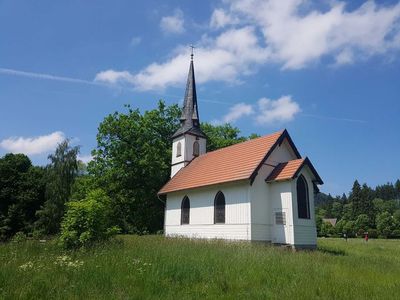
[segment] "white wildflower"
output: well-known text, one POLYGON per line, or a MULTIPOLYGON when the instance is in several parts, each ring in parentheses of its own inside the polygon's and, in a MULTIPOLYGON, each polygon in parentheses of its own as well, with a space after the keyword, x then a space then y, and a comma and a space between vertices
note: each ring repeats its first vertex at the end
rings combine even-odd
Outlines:
POLYGON ((53 263, 59 266, 70 268, 78 268, 82 266, 84 262, 79 260, 77 260, 73 261, 69 256, 66 255, 60 256, 57 257, 55 262, 53 263))
POLYGON ((26 263, 20 266, 19 265, 19 269, 23 270, 24 271, 30 269, 32 269, 34 265, 33 264, 33 263, 29 261, 29 262, 26 263))

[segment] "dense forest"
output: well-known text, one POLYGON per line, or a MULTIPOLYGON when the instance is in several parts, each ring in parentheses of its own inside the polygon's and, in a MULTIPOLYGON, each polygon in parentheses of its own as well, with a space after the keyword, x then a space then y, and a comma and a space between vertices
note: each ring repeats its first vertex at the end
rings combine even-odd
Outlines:
MULTIPOLYGON (((98 127, 97 146, 92 152, 93 159, 87 166, 78 160, 79 147, 72 146, 67 139, 59 145, 53 154, 49 155, 49 162, 47 166, 34 166, 25 154, 7 154, 0 158, 0 241, 28 237, 40 238, 44 236, 58 235, 63 246, 70 248, 77 247, 107 238, 119 232, 140 234, 155 233, 163 229, 164 200, 157 197, 157 191, 169 180, 171 153, 171 137, 179 125, 180 110, 177 105, 167 106, 161 100, 157 108, 143 113, 127 105, 124 112, 116 112, 105 117, 98 127)), ((400 180, 393 185, 389 183, 373 189, 356 181, 349 196, 334 197, 320 193, 316 199, 316 209, 318 232, 320 236, 331 236, 340 235, 345 232, 350 236, 355 236, 367 231, 373 236, 392 238, 400 237, 400 180), (337 218, 338 222, 335 227, 323 221, 324 218, 337 218)), ((218 125, 203 123, 202 128, 208 138, 207 150, 210 151, 256 137, 258 135, 241 136, 239 129, 228 124, 218 125)))
POLYGON ((400 180, 398 179, 394 184, 390 183, 379 185, 374 189, 365 184, 361 185, 356 179, 352 188, 347 197, 345 193, 341 196, 332 197, 323 193, 317 194, 315 202, 318 234, 321 236, 341 236, 345 234, 350 237, 359 236, 363 236, 367 231, 370 237, 400 238, 400 180), (337 221, 335 226, 328 222, 322 220, 331 218, 337 221))

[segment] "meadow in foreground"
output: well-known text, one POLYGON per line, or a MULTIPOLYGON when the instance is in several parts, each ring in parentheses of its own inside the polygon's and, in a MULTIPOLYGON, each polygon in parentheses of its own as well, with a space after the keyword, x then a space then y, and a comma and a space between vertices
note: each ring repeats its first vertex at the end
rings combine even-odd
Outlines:
POLYGON ((347 243, 340 239, 319 239, 318 244, 319 250, 312 252, 303 251, 297 252, 260 244, 224 242, 220 241, 200 241, 180 239, 167 239, 161 236, 119 236, 115 242, 87 250, 68 252, 57 247, 55 241, 40 242, 30 241, 0 245, 0 298, 39 299, 47 298, 76 299, 216 299, 258 299, 262 298, 305 299, 321 298, 326 299, 398 299, 400 288, 400 240, 370 240, 367 245, 362 239, 350 239, 347 243))

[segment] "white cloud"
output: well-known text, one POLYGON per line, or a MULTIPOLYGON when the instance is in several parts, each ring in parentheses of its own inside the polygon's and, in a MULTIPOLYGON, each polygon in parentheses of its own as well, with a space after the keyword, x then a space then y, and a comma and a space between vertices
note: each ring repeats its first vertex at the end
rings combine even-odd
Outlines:
MULTIPOLYGON (((233 84, 241 82, 243 77, 256 72, 258 67, 270 63, 278 64, 284 69, 301 69, 319 62, 326 58, 337 66, 355 63, 360 60, 365 60, 374 55, 397 54, 400 49, 400 3, 393 5, 379 5, 371 0, 352 10, 347 9, 345 3, 337 1, 328 2, 323 9, 306 0, 233 0, 222 2, 221 6, 213 11, 210 21, 210 26, 220 30, 207 33, 196 44, 196 78, 198 83, 213 81, 221 81, 233 84)), ((109 70, 97 73, 95 82, 118 83, 128 84, 139 90, 159 90, 170 86, 183 85, 187 73, 189 50, 187 46, 180 45, 172 52, 170 57, 163 62, 154 62, 137 72, 109 70)), ((161 25, 168 32, 183 32, 183 13, 178 9, 173 16, 163 18, 161 25)))
POLYGON ((45 153, 52 151, 56 148, 58 144, 62 142, 65 138, 64 133, 60 131, 56 131, 48 135, 39 136, 35 137, 11 137, 7 139, 0 141, 0 147, 7 151, 14 153, 23 153, 27 155, 33 155, 45 153))
POLYGON ((185 31, 184 26, 184 18, 183 13, 180 9, 176 9, 173 15, 163 17, 160 22, 160 28, 161 28, 163 32, 167 33, 180 34, 184 32, 185 31))
POLYGON ((297 114, 301 111, 299 104, 293 100, 291 96, 283 96, 275 100, 264 98, 258 99, 257 104, 251 105, 253 104, 240 103, 236 104, 230 108, 228 113, 222 118, 222 121, 214 121, 215 124, 228 123, 234 122, 243 117, 251 116, 257 124, 264 125, 269 125, 273 123, 279 123, 292 121, 297 114))
POLYGON ((95 78, 95 82, 101 82, 110 84, 123 83, 123 82, 134 83, 134 76, 132 75, 127 71, 121 71, 108 70, 97 73, 95 78))
MULTIPOLYGON (((258 44, 258 40, 253 27, 248 26, 238 29, 232 29, 224 32, 215 39, 210 41, 206 41, 202 43, 196 48, 195 55, 202 63, 195 66, 196 76, 196 81, 199 83, 210 81, 222 81, 230 83, 234 83, 239 82, 240 75, 252 73, 255 66, 266 61, 268 57, 268 51, 264 51, 258 44)), ((97 74, 95 80, 112 84, 119 83, 129 83, 139 90, 159 90, 171 86, 182 85, 186 77, 188 69, 188 47, 177 47, 175 56, 163 63, 152 63, 137 74, 133 74, 126 71, 121 72, 113 70, 103 71, 97 74)))
POLYGON ((400 18, 400 3, 390 6, 377 5, 374 1, 368 1, 359 7, 351 11, 347 11, 344 2, 333 1, 328 9, 323 11, 313 8, 309 1, 295 0, 276 0, 272 1, 256 0, 235 0, 226 8, 226 12, 234 16, 239 15, 248 22, 254 22, 262 32, 267 48, 271 50, 275 61, 283 64, 283 68, 290 69, 297 69, 305 67, 325 56, 334 55, 346 49, 353 50, 367 56, 386 53, 391 50, 400 48, 399 38, 400 32, 399 22, 400 18))
POLYGON ((262 124, 270 124, 276 122, 285 122, 290 121, 294 119, 295 115, 301 111, 299 104, 292 100, 291 96, 283 96, 276 100, 273 100, 265 98, 261 98, 258 102, 258 114, 255 119, 257 123, 262 124))
POLYGON ((248 116, 254 113, 252 105, 243 103, 239 103, 237 104, 236 104, 230 108, 228 113, 223 117, 223 122, 226 123, 234 122, 239 119, 245 116, 248 116))
POLYGON ((237 24, 239 23, 239 19, 225 12, 225 10, 221 9, 215 9, 212 14, 210 21, 210 27, 213 28, 217 29, 222 28, 228 25, 232 25, 237 24))

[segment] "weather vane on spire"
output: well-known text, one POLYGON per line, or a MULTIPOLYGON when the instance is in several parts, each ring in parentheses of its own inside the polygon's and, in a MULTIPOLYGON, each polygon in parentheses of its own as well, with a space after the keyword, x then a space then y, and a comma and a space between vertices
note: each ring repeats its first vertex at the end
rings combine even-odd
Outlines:
POLYGON ((191 51, 191 60, 193 60, 193 59, 194 53, 193 55, 195 46, 192 44, 190 45, 191 51))

